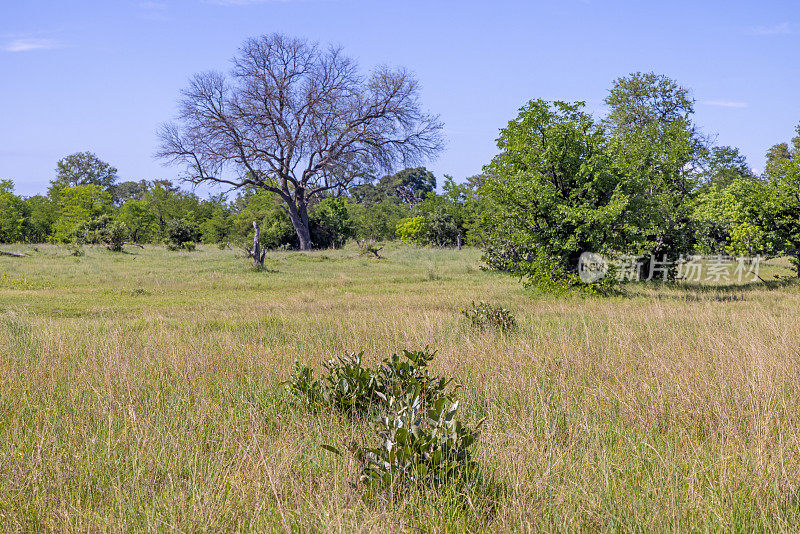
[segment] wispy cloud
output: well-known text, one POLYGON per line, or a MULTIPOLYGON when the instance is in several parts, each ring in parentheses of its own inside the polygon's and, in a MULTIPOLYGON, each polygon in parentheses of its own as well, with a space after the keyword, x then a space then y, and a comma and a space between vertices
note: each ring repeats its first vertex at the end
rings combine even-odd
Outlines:
POLYGON ((144 1, 134 4, 134 7, 139 10, 139 17, 150 20, 163 21, 167 20, 166 11, 168 7, 167 3, 155 1, 144 1))
POLYGON ((63 43, 57 40, 49 38, 18 38, 10 41, 2 47, 2 50, 9 52, 25 52, 37 50, 50 50, 64 47, 63 43))
POLYGON ((162 11, 167 8, 167 4, 162 2, 150 1, 139 2, 134 6, 142 10, 157 11, 162 11))
POLYGON ((770 26, 758 26, 750 28, 747 32, 750 35, 764 36, 777 35, 784 35, 792 33, 792 27, 787 21, 770 26))
POLYGON ((744 108, 748 107, 748 103, 739 101, 717 100, 709 100, 701 102, 705 105, 718 107, 735 108, 744 108))

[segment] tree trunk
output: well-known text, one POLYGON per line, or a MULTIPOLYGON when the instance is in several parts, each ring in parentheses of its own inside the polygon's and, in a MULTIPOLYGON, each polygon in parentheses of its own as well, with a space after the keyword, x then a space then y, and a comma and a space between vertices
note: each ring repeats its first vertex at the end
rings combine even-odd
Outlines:
POLYGON ((307 208, 306 204, 300 204, 296 206, 291 203, 288 203, 288 214, 298 237, 300 250, 311 250, 312 246, 311 247, 310 231, 307 212, 307 208))
POLYGON ((461 234, 460 230, 457 235, 457 249, 460 250, 462 249, 461 234))
POLYGON ((250 252, 253 259, 253 263, 254 267, 258 269, 263 268, 264 260, 266 251, 261 249, 259 240, 260 236, 260 227, 257 221, 253 220, 253 226, 255 231, 254 236, 254 241, 253 248, 250 252))

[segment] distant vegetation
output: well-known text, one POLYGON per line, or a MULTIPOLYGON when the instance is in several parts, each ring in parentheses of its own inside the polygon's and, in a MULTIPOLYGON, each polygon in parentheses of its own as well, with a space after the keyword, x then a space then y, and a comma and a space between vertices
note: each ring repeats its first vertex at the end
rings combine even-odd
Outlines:
MULTIPOLYGON (((254 219, 260 223, 260 244, 267 249, 295 249, 300 246, 288 215, 274 195, 251 186, 244 188, 231 200, 222 195, 204 198, 180 189, 167 180, 118 182, 116 170, 92 153, 70 155, 58 163, 59 172, 47 195, 38 195, 26 198, 15 195, 12 181, 3 181, 0 186, 0 242, 41 243, 104 243, 102 232, 88 236, 86 228, 100 229, 111 223, 118 223, 124 229, 125 240, 142 244, 177 244, 179 249, 185 242, 208 243, 236 246, 252 241, 254 219), (91 170, 72 172, 77 160, 90 162, 91 170), (84 178, 64 179, 64 169, 84 178), (108 174, 101 179, 96 177, 103 168, 108 174)), ((407 169, 352 188, 340 196, 325 195, 310 207, 311 240, 315 248, 339 248, 349 240, 389 241, 403 237, 403 228, 410 221, 418 222, 410 241, 438 246, 455 246, 459 243, 480 245, 479 228, 475 223, 478 202, 473 182, 458 185, 450 176, 446 177, 442 194, 436 193, 437 180, 431 172, 422 167, 407 169)))
MULTIPOLYGON (((127 243, 161 243, 172 249, 192 250, 196 242, 250 249, 256 222, 259 227, 259 250, 282 249, 340 248, 350 239, 379 251, 373 243, 397 239, 408 244, 441 247, 481 246, 487 267, 518 275, 525 284, 556 291, 579 287, 578 260, 587 251, 613 258, 624 255, 644 258, 645 272, 657 261, 672 265, 664 278, 676 279, 676 266, 695 254, 738 257, 789 256, 800 277, 800 124, 791 143, 778 143, 767 152, 765 171, 757 175, 735 147, 715 146, 693 122, 694 102, 688 90, 666 76, 640 72, 615 80, 606 99, 610 114, 597 118, 585 112, 583 103, 529 101, 499 134, 498 153, 479 175, 458 182, 445 174, 443 184, 425 167, 409 167, 393 174, 379 174, 390 163, 434 155, 439 148, 439 122, 418 109, 416 82, 401 71, 378 71, 375 79, 406 93, 402 99, 367 88, 354 77, 352 91, 364 91, 362 97, 398 107, 397 113, 349 140, 347 146, 320 146, 313 154, 330 152, 329 168, 316 167, 301 176, 271 174, 263 168, 312 162, 295 154, 278 166, 266 155, 251 154, 250 170, 238 169, 238 181, 220 177, 230 165, 240 165, 235 147, 207 145, 201 134, 237 137, 238 133, 202 121, 197 107, 217 93, 207 94, 216 79, 196 78, 186 92, 180 124, 163 127, 161 156, 188 165, 189 182, 233 185, 236 195, 201 198, 164 180, 120 181, 116 168, 89 152, 73 154, 59 161, 48 194, 23 198, 14 194, 13 181, 0 181, 0 242, 103 244, 118 252, 127 243), (385 152, 368 152, 372 142, 394 143, 405 113, 413 142, 385 152)), ((319 69, 335 68, 352 75, 350 64, 339 56, 324 55, 307 43, 273 35, 246 44, 268 66, 285 55, 305 58, 319 69)), ((348 99, 335 110, 345 122, 374 119, 348 99)), ((264 99, 276 98, 270 88, 279 81, 261 81, 249 63, 231 75, 264 85, 264 99)), ((290 79, 281 82, 299 93, 274 104, 291 107, 305 92, 290 79)), ((301 152, 320 141, 301 132, 293 141, 301 152)), ((254 101, 244 117, 231 118, 231 128, 259 112, 261 104, 254 101)), ((339 131, 323 117, 312 114, 304 119, 339 131)), ((590 287, 604 290, 615 281, 607 276, 590 287)), ((268 138, 263 153, 272 154, 271 145, 285 140, 268 138)), ((330 88, 331 106, 339 94, 330 88)))

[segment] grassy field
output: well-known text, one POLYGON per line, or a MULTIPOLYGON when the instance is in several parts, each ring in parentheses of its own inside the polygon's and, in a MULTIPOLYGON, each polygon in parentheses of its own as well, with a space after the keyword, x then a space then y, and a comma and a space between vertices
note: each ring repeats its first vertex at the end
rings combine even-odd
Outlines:
MULTIPOLYGON (((0 257, 0 531, 423 531, 800 531, 800 292, 795 284, 694 287, 632 286, 625 295, 608 298, 536 296, 508 276, 480 270, 479 252, 388 247, 383 261, 362 258, 353 250, 268 254, 266 271, 254 272, 239 252, 204 246, 194 252, 169 252, 157 247, 117 255, 97 247, 75 258, 66 247, 7 247, 32 253, 28 258, 0 257), (296 405, 281 386, 296 359, 317 368, 329 357, 362 350, 372 364, 398 349, 437 348, 434 371, 463 383, 461 417, 470 422, 487 419, 475 451, 486 481, 477 489, 366 495, 357 483, 360 465, 351 455, 335 456, 320 446, 371 442, 370 426, 328 413, 313 415, 296 405), (458 311, 475 299, 499 304, 515 312, 520 329, 510 334, 472 329, 458 311)), ((780 263, 761 276, 791 273, 780 263)))

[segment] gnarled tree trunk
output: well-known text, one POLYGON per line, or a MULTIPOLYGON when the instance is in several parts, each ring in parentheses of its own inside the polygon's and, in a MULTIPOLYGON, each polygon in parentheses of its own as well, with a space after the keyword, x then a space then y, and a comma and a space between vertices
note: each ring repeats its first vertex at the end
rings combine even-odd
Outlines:
POLYGON ((307 208, 305 204, 300 204, 299 206, 295 206, 292 202, 288 202, 288 207, 287 211, 294 228, 298 237, 300 250, 311 250, 310 228, 308 219, 307 208))

